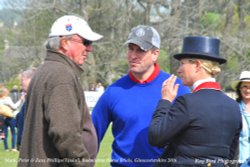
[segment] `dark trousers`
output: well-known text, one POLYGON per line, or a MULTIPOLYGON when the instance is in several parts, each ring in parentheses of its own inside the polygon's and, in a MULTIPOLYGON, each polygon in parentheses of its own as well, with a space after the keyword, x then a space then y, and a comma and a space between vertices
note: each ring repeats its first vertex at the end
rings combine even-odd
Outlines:
POLYGON ((4 147, 5 149, 9 149, 8 144, 8 127, 10 127, 12 137, 11 142, 12 149, 15 149, 16 147, 16 127, 15 129, 16 122, 15 118, 6 118, 4 122, 3 128, 4 130, 5 136, 4 143, 4 147))

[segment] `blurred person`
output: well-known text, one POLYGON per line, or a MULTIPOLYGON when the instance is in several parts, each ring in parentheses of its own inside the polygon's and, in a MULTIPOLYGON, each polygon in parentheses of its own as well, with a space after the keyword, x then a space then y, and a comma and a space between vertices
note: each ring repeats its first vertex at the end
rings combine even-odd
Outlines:
POLYGON ((16 85, 14 85, 10 92, 10 96, 13 102, 15 103, 19 100, 20 96, 19 89, 18 91, 18 86, 16 85))
POLYGON ((12 112, 13 110, 14 117, 6 117, 4 118, 3 129, 5 137, 4 140, 4 149, 7 151, 9 151, 8 140, 8 128, 10 128, 11 134, 11 151, 17 151, 16 146, 16 121, 15 114, 18 109, 21 105, 23 101, 24 97, 22 95, 20 98, 16 103, 14 103, 9 95, 9 91, 4 85, 0 85, 0 103, 1 105, 5 105, 11 108, 12 112))
POLYGON ((98 93, 99 92, 103 93, 105 90, 105 89, 101 82, 98 82, 95 89, 98 93))
MULTIPOLYGON (((238 104, 232 99, 222 92, 221 86, 216 81, 215 76, 219 74, 221 70, 219 66, 227 61, 219 56, 219 47, 220 39, 204 36, 186 36, 183 41, 182 53, 174 55, 175 59, 179 60, 180 64, 177 71, 184 85, 193 87, 193 93, 178 97, 172 105, 172 103, 176 96, 179 86, 178 84, 175 84, 176 76, 172 75, 162 86, 162 98, 159 102, 155 110, 149 129, 149 141, 151 145, 159 147, 164 147, 167 143, 171 145, 174 153, 167 159, 166 163, 159 163, 154 166, 167 166, 180 167, 193 166, 198 167, 213 166, 220 167, 225 165, 229 160, 233 160, 237 147, 239 139, 239 135, 241 130, 241 118, 238 104)), ((169 157, 166 153, 165 158, 169 157)), ((233 161, 230 163, 238 163, 233 161)))
POLYGON ((242 130, 240 134, 239 153, 239 162, 240 164, 246 162, 243 166, 245 166, 247 162, 246 160, 249 158, 250 158, 250 71, 243 71, 240 75, 239 80, 233 83, 236 85, 232 87, 236 90, 237 97, 236 100, 238 102, 240 109, 240 110, 242 117, 242 130))
POLYGON ((96 88, 96 87, 94 83, 91 83, 89 87, 89 91, 97 91, 95 90, 96 88))
MULTIPOLYGON (((110 124, 112 124, 112 132, 114 139, 112 145, 112 153, 111 166, 124 166, 129 167, 140 166, 147 167, 152 166, 152 160, 157 159, 161 154, 163 150, 149 145, 147 138, 148 132, 148 128, 154 109, 156 106, 158 101, 161 97, 161 85, 170 75, 160 70, 160 68, 157 61, 160 53, 160 37, 155 28, 145 25, 140 25, 133 28, 130 33, 126 42, 127 48, 127 57, 129 68, 129 73, 121 78, 119 79, 107 88, 98 101, 92 112, 92 119, 96 129, 98 137, 98 143, 100 144, 110 124)), ((178 80, 180 87, 178 94, 182 95, 190 92, 188 88, 181 85, 181 81, 178 80)))
MULTIPOLYGON (((17 149, 20 150, 21 140, 23 131, 24 119, 26 102, 24 101, 21 108, 19 113, 17 114, 16 118, 17 124, 16 122, 17 128, 17 149)), ((26 92, 27 94, 29 84, 35 72, 35 68, 31 68, 26 70, 21 73, 21 81, 22 95, 25 96, 26 96, 26 92)))
POLYGON ((3 128, 4 122, 4 118, 0 113, 0 141, 3 140, 4 140, 5 136, 3 128))
POLYGON ((88 166, 92 166, 95 164, 90 160, 95 159, 97 152, 97 140, 96 133, 85 101, 84 92, 80 80, 80 76, 83 71, 81 67, 85 62, 89 53, 93 51, 92 42, 101 39, 101 35, 93 31, 85 20, 77 16, 70 15, 66 15, 57 19, 53 24, 46 44, 47 54, 43 64, 38 67, 30 83, 26 99, 26 104, 24 128, 20 150, 20 154, 18 162, 18 167, 24 167, 28 166, 33 167, 68 166, 82 167, 88 166), (37 159, 40 161, 35 161, 37 159))

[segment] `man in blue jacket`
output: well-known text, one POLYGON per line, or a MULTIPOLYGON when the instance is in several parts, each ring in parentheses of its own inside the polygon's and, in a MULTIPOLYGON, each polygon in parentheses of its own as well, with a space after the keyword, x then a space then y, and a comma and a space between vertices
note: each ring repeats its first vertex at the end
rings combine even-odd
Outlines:
MULTIPOLYGON (((154 109, 156 106, 158 101, 161 97, 161 85, 170 75, 160 70, 157 60, 160 52, 160 37, 157 31, 153 27, 142 25, 132 28, 126 43, 128 48, 127 56, 129 67, 129 73, 118 80, 110 86, 108 87, 95 106, 92 113, 92 119, 97 132, 98 142, 100 144, 109 125, 112 123, 112 131, 114 138, 112 146, 112 155, 111 164, 112 166, 141 167, 148 167, 152 166, 152 162, 160 156, 163 150, 149 145, 147 137, 148 135, 148 128, 154 109)), ((189 93, 189 88, 181 85, 178 94, 179 95, 189 93)), ((176 80, 178 84, 181 84, 180 80, 176 80)))
POLYGON ((172 103, 176 96, 179 85, 175 84, 176 76, 172 75, 169 79, 165 81, 162 87, 162 98, 159 102, 152 119, 149 129, 149 141, 152 146, 164 147, 169 144, 175 150, 171 158, 167 153, 165 156, 165 162, 173 162, 170 164, 159 163, 155 166, 166 166, 167 164, 175 167, 194 166, 223 166, 228 163, 237 163, 233 158, 238 144, 239 136, 241 129, 241 117, 239 108, 237 103, 223 93, 219 84, 214 78, 220 71, 219 65, 227 61, 219 56, 219 39, 203 36, 189 36, 184 39, 182 53, 173 56, 180 61, 180 65, 177 71, 182 80, 184 85, 192 86, 193 93, 178 97, 172 106, 172 103))

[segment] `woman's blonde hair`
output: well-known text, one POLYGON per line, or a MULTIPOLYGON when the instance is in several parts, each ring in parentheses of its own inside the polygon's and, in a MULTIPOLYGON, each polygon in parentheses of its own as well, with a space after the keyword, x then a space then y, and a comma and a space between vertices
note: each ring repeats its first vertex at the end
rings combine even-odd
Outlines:
POLYGON ((9 94, 9 90, 2 84, 0 84, 0 98, 7 97, 9 94))
MULTIPOLYGON (((206 70, 210 75, 214 77, 221 72, 220 64, 217 62, 209 60, 203 59, 197 59, 201 61, 201 64, 202 68, 206 70)), ((191 61, 193 61, 196 59, 191 59, 191 61)))

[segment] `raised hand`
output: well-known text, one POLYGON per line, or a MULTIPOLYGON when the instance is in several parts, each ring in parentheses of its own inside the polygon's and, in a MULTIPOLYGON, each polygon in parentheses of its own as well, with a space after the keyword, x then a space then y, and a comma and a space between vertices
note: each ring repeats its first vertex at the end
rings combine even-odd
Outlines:
POLYGON ((177 78, 175 75, 171 75, 168 79, 163 82, 162 87, 162 91, 161 89, 162 95, 162 99, 169 100, 171 103, 174 100, 177 95, 178 87, 179 89, 179 84, 175 84, 175 82, 177 78))

